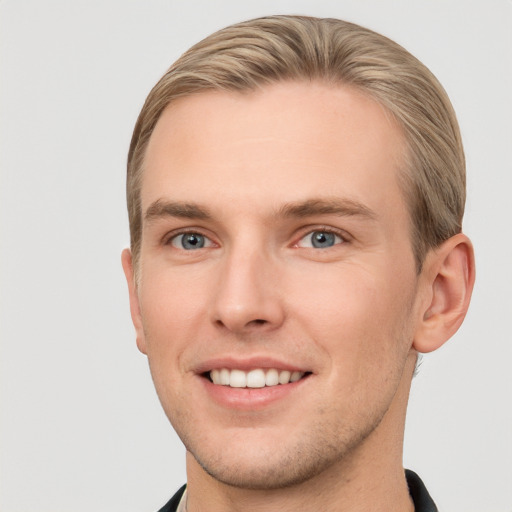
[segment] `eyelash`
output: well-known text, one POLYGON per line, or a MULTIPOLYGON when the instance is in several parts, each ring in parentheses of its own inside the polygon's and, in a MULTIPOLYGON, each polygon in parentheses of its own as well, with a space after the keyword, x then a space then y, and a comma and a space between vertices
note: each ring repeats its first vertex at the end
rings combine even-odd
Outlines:
POLYGON ((190 235, 198 235, 210 241, 212 244, 217 245, 210 236, 201 231, 201 229, 188 228, 179 231, 175 231, 167 234, 163 237, 162 241, 163 245, 172 245, 173 240, 181 236, 190 235))
MULTIPOLYGON (((335 235, 341 239, 341 242, 334 245, 341 245, 350 242, 351 239, 349 235, 344 231, 336 229, 330 226, 308 226, 302 230, 301 235, 293 245, 293 247, 297 248, 300 241, 309 236, 311 236, 315 233, 323 233, 335 235)), ((332 247, 322 248, 325 250, 332 247)))

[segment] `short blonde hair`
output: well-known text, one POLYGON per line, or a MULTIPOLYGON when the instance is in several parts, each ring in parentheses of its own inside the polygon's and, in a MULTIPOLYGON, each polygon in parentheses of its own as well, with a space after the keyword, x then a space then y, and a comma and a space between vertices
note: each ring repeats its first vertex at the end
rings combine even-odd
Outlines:
POLYGON ((135 125, 128 156, 127 179, 127 196, 132 250, 135 269, 139 257, 142 232, 141 186, 146 148, 156 124, 164 110, 175 99, 207 90, 248 91, 280 81, 298 81, 320 80, 333 84, 345 84, 356 88, 374 99, 388 110, 402 129, 407 145, 406 163, 399 177, 411 216, 412 245, 419 273, 426 253, 461 230, 465 199, 465 159, 456 117, 446 92, 431 72, 417 59, 395 42, 366 28, 340 20, 293 16, 270 16, 236 24, 216 32, 195 45, 174 63, 150 92, 135 125))

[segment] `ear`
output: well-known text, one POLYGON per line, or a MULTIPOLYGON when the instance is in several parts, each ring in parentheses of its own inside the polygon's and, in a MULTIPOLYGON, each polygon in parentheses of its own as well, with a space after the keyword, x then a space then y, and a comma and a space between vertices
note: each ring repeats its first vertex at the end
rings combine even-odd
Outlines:
POLYGON ((424 291, 422 305, 419 314, 419 322, 413 342, 413 347, 419 352, 425 353, 435 350, 445 343, 458 329, 462 323, 468 309, 475 279, 475 268, 473 247, 469 239, 464 234, 457 234, 444 242, 441 246, 429 252, 425 260, 420 281, 424 291))
POLYGON ((132 321, 135 328, 137 347, 142 353, 147 354, 146 342, 143 327, 137 287, 134 275, 132 254, 130 249, 124 249, 121 256, 122 264, 128 286, 129 293, 130 309, 132 321))

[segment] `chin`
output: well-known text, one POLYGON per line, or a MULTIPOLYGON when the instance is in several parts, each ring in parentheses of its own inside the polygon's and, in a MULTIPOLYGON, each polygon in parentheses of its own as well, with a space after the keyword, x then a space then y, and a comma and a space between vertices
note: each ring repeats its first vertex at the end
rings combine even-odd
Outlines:
POLYGON ((269 490, 286 488, 301 484, 322 472, 334 462, 330 460, 320 459, 314 460, 310 458, 305 460, 301 457, 291 456, 286 456, 277 461, 268 459, 268 457, 261 457, 261 460, 249 460, 229 461, 221 456, 220 460, 201 459, 192 453, 195 459, 204 471, 216 480, 232 487, 255 490, 269 490))
POLYGON ((314 434, 310 431, 307 436, 292 436, 278 442, 274 439, 265 443, 261 438, 242 438, 235 440, 224 439, 224 443, 203 443, 198 447, 185 443, 187 450, 194 459, 194 464, 198 464, 205 472, 216 480, 232 487, 255 490, 272 490, 292 487, 321 476, 335 467, 338 478, 344 467, 349 467, 353 449, 358 446, 373 429, 374 425, 355 436, 350 430, 334 433, 324 425, 317 425, 314 434))

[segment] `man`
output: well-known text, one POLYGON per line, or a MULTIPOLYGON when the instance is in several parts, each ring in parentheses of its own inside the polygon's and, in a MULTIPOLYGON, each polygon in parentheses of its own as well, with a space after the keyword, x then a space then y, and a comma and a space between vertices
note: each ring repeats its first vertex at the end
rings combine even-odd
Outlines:
POLYGON ((474 281, 474 260, 471 242, 460 232, 465 199, 464 155, 455 116, 445 92, 429 71, 399 45, 364 28, 337 20, 281 16, 250 21, 221 30, 193 47, 173 65, 148 96, 135 128, 129 153, 127 190, 132 246, 122 256, 139 350, 146 354, 161 404, 187 449, 187 483, 162 510, 213 511, 431 511, 437 509, 418 476, 402 468, 403 433, 408 395, 418 353, 436 350, 457 331, 467 310, 474 281))

